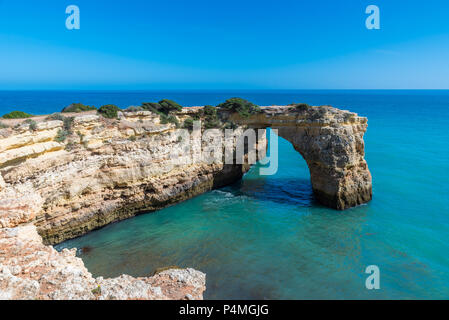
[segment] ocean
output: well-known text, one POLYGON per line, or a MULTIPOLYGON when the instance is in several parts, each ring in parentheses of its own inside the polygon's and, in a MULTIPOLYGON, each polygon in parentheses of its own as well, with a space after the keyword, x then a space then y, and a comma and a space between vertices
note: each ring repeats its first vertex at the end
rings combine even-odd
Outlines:
POLYGON ((365 136, 366 158, 373 177, 373 199, 370 203, 341 212, 324 207, 314 201, 307 164, 286 140, 279 139, 279 170, 274 176, 258 176, 257 164, 241 181, 221 189, 209 192, 174 206, 110 225, 81 237, 56 245, 57 249, 89 246, 92 250, 78 253, 94 276, 113 277, 126 273, 135 276, 148 276, 157 268, 169 266, 192 267, 207 274, 206 299, 449 299, 449 91, 371 91, 275 90, 267 91, 0 91, 0 115, 15 109, 40 115, 55 112, 74 102, 98 106, 111 103, 123 107, 169 98, 185 106, 216 104, 236 95, 260 105, 284 104, 303 102, 314 105, 330 105, 368 117, 369 128, 365 136), (365 268, 374 264, 380 269, 380 290, 367 290, 365 268))

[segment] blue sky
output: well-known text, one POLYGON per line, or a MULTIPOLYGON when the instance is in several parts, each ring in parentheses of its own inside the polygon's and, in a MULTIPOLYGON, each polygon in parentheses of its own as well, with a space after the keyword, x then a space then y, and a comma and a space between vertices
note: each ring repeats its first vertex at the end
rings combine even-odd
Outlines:
POLYGON ((0 0, 0 89, 416 89, 449 89, 449 2, 445 0, 381 0, 363 1, 307 0, 286 1, 246 0, 209 1, 197 0, 146 0, 109 1, 101 0, 26 0, 0 0), (367 30, 365 9, 370 3, 380 7, 381 30, 367 30), (81 30, 66 30, 66 8, 70 4, 78 5, 81 15, 81 30))

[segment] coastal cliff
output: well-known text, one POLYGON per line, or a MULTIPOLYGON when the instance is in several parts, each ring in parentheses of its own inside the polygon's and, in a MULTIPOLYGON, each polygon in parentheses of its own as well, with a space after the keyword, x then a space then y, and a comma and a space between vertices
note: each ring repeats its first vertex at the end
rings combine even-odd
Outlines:
MULTIPOLYGON (((237 181, 249 170, 251 164, 225 164, 219 161, 204 161, 201 148, 205 138, 193 133, 187 136, 188 148, 177 130, 178 124, 192 118, 204 120, 204 114, 197 116, 203 108, 185 108, 175 113, 176 122, 161 121, 161 116, 149 111, 119 112, 117 119, 108 119, 91 112, 73 115, 70 119, 70 134, 64 134, 68 121, 46 118, 0 130, 0 268, 1 290, 9 298, 76 299, 104 299, 108 298, 131 299, 201 299, 205 286, 205 275, 192 269, 165 271, 153 277, 137 279, 127 276, 107 280, 93 278, 73 251, 56 252, 50 245, 79 236, 113 222, 128 218, 140 213, 154 211, 237 181), (65 291, 64 282, 72 283, 74 287, 65 291), (114 284, 120 283, 121 291, 114 284)), ((367 127, 367 119, 350 112, 326 106, 318 107, 296 105, 280 107, 264 107, 254 114, 244 115, 234 112, 222 112, 220 122, 232 123, 235 135, 231 141, 224 141, 233 149, 248 127, 261 130, 254 147, 263 158, 267 145, 265 128, 277 129, 279 135, 291 142, 308 163, 315 197, 324 205, 341 210, 367 202, 372 198, 371 176, 364 158, 363 136, 367 127)))

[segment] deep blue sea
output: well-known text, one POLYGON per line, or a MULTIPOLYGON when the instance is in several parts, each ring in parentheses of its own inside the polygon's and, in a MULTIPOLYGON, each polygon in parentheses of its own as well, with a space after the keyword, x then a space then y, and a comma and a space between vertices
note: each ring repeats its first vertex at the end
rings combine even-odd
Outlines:
POLYGON ((97 106, 112 103, 123 107, 168 98, 187 106, 219 103, 230 97, 240 96, 260 105, 283 104, 303 102, 315 105, 327 104, 356 112, 369 118, 369 127, 365 137, 367 162, 373 176, 374 200, 366 205, 340 212, 325 208, 314 201, 306 163, 287 141, 280 139, 279 172, 273 176, 259 176, 254 167, 239 183, 200 196, 160 211, 113 224, 79 238, 60 244, 56 248, 89 246, 93 250, 79 255, 95 276, 113 277, 125 273, 135 276, 147 276, 157 268, 172 265, 197 268, 207 274, 206 299, 449 299, 449 91, 158 91, 136 91, 4 92, 0 94, 0 114, 18 109, 35 114, 55 113, 74 101, 97 106), (365 267, 376 264, 380 270, 380 290, 365 289, 365 267))

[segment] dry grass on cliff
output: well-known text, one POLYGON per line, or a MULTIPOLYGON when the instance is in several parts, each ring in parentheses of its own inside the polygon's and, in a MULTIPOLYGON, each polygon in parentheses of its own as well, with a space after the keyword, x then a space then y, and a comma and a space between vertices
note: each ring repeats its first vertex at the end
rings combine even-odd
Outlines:
MULTIPOLYGON (((35 121, 36 122, 41 122, 46 120, 46 118, 50 115, 46 114, 48 115, 37 115, 27 119, 2 119, 2 122, 6 125, 10 127, 14 127, 15 126, 23 123, 27 120, 31 119, 35 121)), ((89 111, 80 113, 64 113, 64 117, 73 117, 83 115, 88 115, 97 114, 97 113, 94 109, 93 111, 89 111)))

